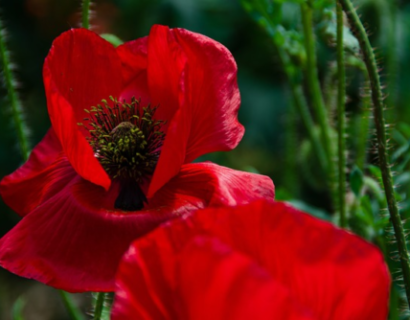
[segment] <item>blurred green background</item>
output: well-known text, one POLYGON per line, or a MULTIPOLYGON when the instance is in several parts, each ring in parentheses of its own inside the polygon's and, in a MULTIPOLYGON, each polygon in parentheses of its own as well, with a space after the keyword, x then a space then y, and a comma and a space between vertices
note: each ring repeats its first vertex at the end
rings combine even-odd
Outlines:
MULTIPOLYGON (((323 175, 310 148, 305 129, 293 108, 287 78, 284 73, 275 45, 268 33, 255 22, 255 18, 248 14, 239 0, 100 0, 94 2, 92 24, 97 33, 111 33, 126 41, 147 35, 152 24, 163 24, 173 27, 182 27, 208 36, 224 44, 232 53, 238 63, 238 77, 242 100, 239 117, 246 130, 245 137, 237 149, 228 153, 216 153, 202 158, 237 169, 262 173, 270 176, 275 183, 278 199, 293 200, 306 210, 329 219, 331 210, 328 188, 322 183, 323 175)), ((80 1, 68 0, 0 0, 0 15, 5 25, 23 107, 23 114, 30 132, 30 147, 36 146, 50 125, 47 112, 42 79, 42 65, 54 38, 64 31, 80 25, 80 1)), ((410 44, 410 4, 405 1, 383 0, 363 0, 355 1, 368 28, 372 43, 376 47, 383 81, 390 85, 386 91, 388 105, 387 116, 391 124, 410 124, 410 92, 407 88, 410 84, 410 60, 408 55, 410 44)), ((25 301, 24 319, 68 319, 56 291, 39 284, 13 276, 4 270, 0 270, 0 319, 11 319, 11 307, 19 296, 25 301)), ((0 89, 0 178, 12 172, 22 163, 4 88, 0 89)), ((326 91, 332 83, 329 74, 336 56, 332 39, 332 20, 326 21, 326 1, 321 0, 323 7, 315 17, 319 71, 319 77, 326 91)), ((357 126, 355 123, 363 117, 363 74, 353 68, 348 70, 347 108, 349 119, 349 149, 354 149, 357 126)), ((281 8, 280 23, 288 30, 294 30, 296 44, 302 41, 298 38, 301 28, 298 4, 279 0, 284 3, 281 8)), ((0 237, 19 221, 19 217, 0 201, 0 237)), ((86 312, 89 307, 89 294, 76 296, 77 301, 86 312)), ((303 52, 294 47, 293 57, 297 60, 294 65, 303 67, 303 52)), ((348 175, 356 159, 353 151, 348 160, 348 175)), ((373 164, 375 160, 370 142, 368 162, 373 164)), ((393 139, 392 150, 397 149, 397 139, 393 139)), ((406 164, 401 170, 407 170, 406 164)))

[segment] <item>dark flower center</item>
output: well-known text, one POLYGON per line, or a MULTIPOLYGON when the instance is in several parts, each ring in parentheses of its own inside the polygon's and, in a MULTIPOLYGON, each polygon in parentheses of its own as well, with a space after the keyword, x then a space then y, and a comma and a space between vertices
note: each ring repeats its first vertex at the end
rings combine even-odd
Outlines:
POLYGON ((153 174, 158 160, 165 136, 161 129, 165 122, 161 120, 155 120, 154 115, 157 107, 146 106, 142 107, 137 99, 132 98, 130 103, 120 102, 110 96, 112 103, 102 100, 102 104, 85 111, 91 116, 84 118, 88 125, 84 127, 89 131, 90 135, 87 139, 94 151, 96 157, 111 178, 120 182, 120 191, 115 203, 116 208, 128 211, 141 210, 147 200, 140 186, 153 174))

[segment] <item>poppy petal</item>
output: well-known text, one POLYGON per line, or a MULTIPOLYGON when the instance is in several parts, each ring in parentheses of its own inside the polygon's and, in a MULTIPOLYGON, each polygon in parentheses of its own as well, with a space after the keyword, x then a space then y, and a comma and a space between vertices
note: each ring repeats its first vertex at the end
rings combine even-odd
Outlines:
POLYGON ((105 205, 108 200, 107 193, 101 188, 81 178, 71 169, 76 176, 53 197, 43 203, 26 216, 9 232, 0 241, 0 266, 14 273, 27 278, 31 278, 57 288, 72 292, 95 291, 114 291, 114 275, 121 257, 133 240, 151 230, 170 216, 166 214, 157 214, 154 209, 148 214, 144 212, 130 213, 104 209, 101 204, 105 205))
POLYGON ((248 203, 254 200, 261 199, 274 199, 274 186, 272 180, 267 176, 234 170, 226 167, 220 166, 210 162, 194 163, 183 165, 177 176, 172 179, 149 200, 148 208, 160 208, 164 207, 179 208, 186 211, 177 212, 180 214, 185 213, 193 209, 204 208, 210 206, 231 206, 248 203))
POLYGON ((180 175, 174 178, 150 200, 148 207, 140 211, 131 212, 121 211, 114 208, 115 199, 118 194, 118 187, 116 183, 112 184, 111 189, 107 192, 102 188, 83 179, 75 173, 66 159, 60 170, 50 175, 54 177, 61 173, 63 183, 53 190, 55 194, 41 203, 0 240, 0 266, 21 276, 31 278, 55 287, 73 292, 88 291, 114 291, 114 275, 121 257, 133 240, 144 235, 165 221, 209 205, 233 204, 246 202, 245 196, 249 201, 266 195, 273 198, 273 184, 269 178, 224 168, 210 163, 184 165, 180 175), (227 184, 231 185, 232 192, 223 189, 228 189, 227 184), (209 188, 203 186, 207 183, 211 184, 209 188))
POLYGON ((122 63, 122 71, 124 87, 120 96, 120 101, 124 100, 129 101, 134 97, 140 100, 141 105, 145 106, 152 102, 151 100, 148 88, 147 72, 148 62, 147 54, 148 48, 148 37, 144 37, 139 39, 125 43, 116 48, 122 63))
POLYGON ((130 82, 136 75, 142 71, 146 71, 148 64, 148 37, 144 37, 131 41, 127 42, 117 47, 116 50, 122 64, 122 75, 123 83, 126 84, 130 82))
POLYGON ((52 127, 39 144, 33 149, 27 162, 14 172, 8 176, 4 177, 0 183, 0 193, 5 203, 21 216, 23 216, 30 212, 40 204, 59 190, 67 183, 67 179, 70 179, 70 175, 63 175, 64 169, 62 149, 52 127), (22 194, 26 200, 22 201, 22 194))
MULTIPOLYGON (((44 68, 47 78, 53 82, 59 94, 66 99, 71 106, 77 121, 80 122, 88 115, 83 111, 101 102, 102 99, 107 99, 111 96, 118 97, 122 88, 122 68, 121 61, 114 47, 95 33, 88 30, 80 28, 81 29, 72 29, 63 33, 55 40, 45 61, 44 68)), ((48 105, 49 112, 51 116, 59 106, 53 105, 48 105)), ((58 123, 61 124, 65 119, 58 118, 58 123)), ((46 91, 49 89, 46 84, 46 91)))
POLYGON ((112 315, 112 320, 133 319, 222 319, 283 319, 314 320, 303 308, 295 303, 290 294, 288 288, 273 280, 269 273, 258 265, 247 256, 233 250, 228 246, 217 239, 208 235, 197 235, 189 241, 178 254, 159 256, 163 251, 136 250, 133 245, 124 257, 117 274, 117 288, 112 315), (168 268, 173 268, 172 281, 167 282, 165 278, 161 267, 154 270, 149 269, 154 261, 158 267, 163 263, 167 263, 168 268), (148 259, 151 265, 143 264, 148 259))
POLYGON ((88 115, 83 109, 89 109, 110 96, 119 97, 122 87, 121 62, 113 46, 94 33, 85 29, 73 29, 64 33, 55 40, 44 64, 43 75, 49 114, 51 122, 64 151, 70 162, 78 174, 89 181, 108 189, 110 185, 110 179, 95 157, 92 149, 85 138, 86 132, 77 125, 88 115))
MULTIPOLYGON (((48 87, 47 98, 48 104, 59 106, 55 114, 56 119, 64 119, 64 125, 57 125, 54 130, 59 141, 67 158, 77 173, 85 179, 95 184, 104 187, 107 191, 110 186, 111 180, 94 155, 94 151, 93 150, 83 135, 77 127, 72 109, 69 103, 55 90, 55 87, 51 82, 48 87)), ((53 122, 51 112, 50 114, 51 121, 53 122)))
MULTIPOLYGON (((336 228, 330 224, 311 217, 283 203, 278 202, 258 201, 245 206, 200 210, 185 219, 175 220, 164 225, 145 237, 134 242, 132 251, 127 257, 131 254, 137 257, 133 263, 145 272, 140 275, 148 284, 149 295, 155 296, 157 305, 180 307, 179 302, 171 299, 173 290, 176 286, 175 274, 176 270, 172 262, 184 249, 187 244, 199 234, 206 234, 215 237, 234 250, 248 257, 267 271, 274 280, 288 289, 296 304, 310 311, 315 319, 333 319, 337 320, 360 319, 387 319, 390 278, 381 253, 374 247, 358 237, 336 228), (160 285, 152 281, 162 281, 161 286, 169 287, 171 291, 164 295, 155 289, 160 285), (156 278, 158 274, 164 275, 156 278)), ((143 288, 134 288, 132 294, 141 289, 137 296, 145 294, 143 288)), ((218 287, 214 286, 214 295, 218 296, 218 287)), ((232 271, 238 266, 232 265, 232 271)), ((191 288, 193 294, 196 288, 191 288)))
POLYGON ((182 73, 185 67, 186 59, 184 54, 175 40, 173 33, 166 26, 154 25, 151 29, 148 39, 148 67, 147 71, 149 91, 152 99, 151 104, 158 107, 156 115, 158 119, 170 121, 175 113, 179 108, 182 96, 181 89, 182 73))
POLYGON ((185 158, 186 146, 185 142, 188 128, 191 123, 183 121, 187 118, 180 112, 180 106, 183 102, 183 71, 185 66, 186 60, 185 56, 176 41, 173 32, 168 27, 159 25, 154 25, 151 29, 148 42, 148 86, 152 105, 158 106, 155 116, 158 119, 167 121, 164 127, 166 135, 158 162, 148 190, 148 197, 152 197, 167 181, 177 174, 185 158))
POLYGON ((244 128, 238 121, 237 116, 240 103, 240 96, 237 81, 237 67, 233 57, 226 47, 206 36, 183 29, 173 29, 176 39, 187 57, 187 65, 185 75, 185 107, 183 111, 189 113, 190 131, 188 137, 185 163, 190 162, 202 155, 210 152, 231 150, 237 146, 244 133, 244 128))

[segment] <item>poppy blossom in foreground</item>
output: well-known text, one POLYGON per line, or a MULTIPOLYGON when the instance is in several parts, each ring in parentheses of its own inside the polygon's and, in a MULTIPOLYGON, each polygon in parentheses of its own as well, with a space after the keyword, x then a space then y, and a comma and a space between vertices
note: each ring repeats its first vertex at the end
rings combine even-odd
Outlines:
POLYGON ((135 241, 125 255, 118 269, 116 293, 111 320, 148 319, 222 319, 270 319, 343 320, 362 319, 383 320, 387 318, 390 279, 383 257, 377 248, 358 237, 308 215, 284 203, 263 201, 257 201, 250 204, 236 207, 210 208, 190 214, 185 218, 171 221, 161 226, 145 237, 135 241))
POLYGON ((237 119, 240 98, 236 78, 237 68, 233 57, 224 46, 204 36, 181 29, 171 29, 156 24, 147 37, 126 43, 116 48, 93 32, 83 29, 74 29, 64 33, 55 40, 45 62, 43 74, 49 114, 52 127, 22 167, 1 181, 0 190, 3 200, 23 218, 18 225, 0 240, 0 265, 11 272, 69 291, 113 291, 115 271, 122 256, 132 241, 156 227, 162 222, 199 208, 223 205, 236 205, 260 198, 274 198, 273 182, 267 177, 233 170, 210 163, 191 163, 194 159, 209 152, 229 150, 235 147, 243 136, 244 129, 237 119))

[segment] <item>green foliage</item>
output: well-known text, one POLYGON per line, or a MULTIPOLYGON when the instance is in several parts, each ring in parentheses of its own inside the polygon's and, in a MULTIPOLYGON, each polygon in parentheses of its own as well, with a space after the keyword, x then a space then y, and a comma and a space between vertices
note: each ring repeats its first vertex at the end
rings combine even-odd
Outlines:
POLYGON ((356 197, 360 197, 360 193, 362 189, 363 183, 363 174, 361 170, 356 166, 354 166, 354 167, 350 174, 350 185, 352 190, 356 197))
POLYGON ((12 316, 13 320, 24 320, 22 313, 25 303, 23 299, 21 297, 17 299, 13 305, 12 310, 12 316))
MULTIPOLYGON (((337 32, 336 15, 334 10, 328 9, 324 9, 322 15, 321 22, 317 24, 317 29, 320 31, 321 35, 325 41, 331 44, 336 44, 337 32)), ((358 54, 360 49, 358 41, 351 31, 348 27, 344 26, 343 29, 343 45, 344 49, 349 53, 354 54, 358 54)))
POLYGON ((118 47, 119 45, 123 44, 123 41, 115 35, 106 33, 107 34, 101 34, 100 36, 107 41, 111 43, 114 47, 118 47))

